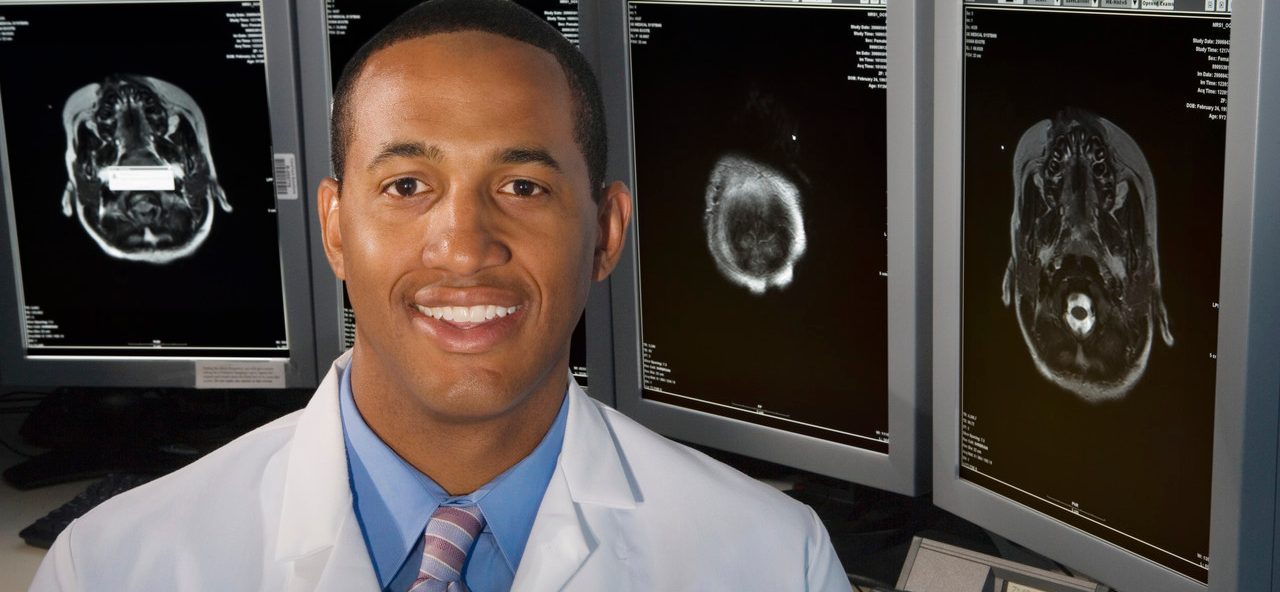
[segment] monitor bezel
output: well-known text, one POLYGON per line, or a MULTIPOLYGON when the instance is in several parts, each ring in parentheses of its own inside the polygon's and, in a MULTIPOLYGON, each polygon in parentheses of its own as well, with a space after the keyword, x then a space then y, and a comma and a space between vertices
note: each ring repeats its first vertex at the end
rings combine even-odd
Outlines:
MULTIPOLYGON (((13 285, 0 289, 0 311, 0 333, 14 337, 0 342, 0 364, 5 368, 5 384, 27 386, 194 387, 197 383, 197 366, 206 361, 221 360, 283 365, 284 387, 312 387, 318 384, 311 324, 310 274, 307 263, 306 201, 299 192, 296 199, 276 199, 286 330, 289 347, 288 358, 246 358, 202 356, 144 357, 31 356, 26 352, 23 325, 20 318, 21 284, 18 271, 15 223, 9 200, 8 158, 3 158, 0 173, 0 233, 0 277, 14 278, 13 285)), ((273 153, 293 154, 297 168, 293 187, 303 177, 297 94, 292 19, 293 0, 261 0, 265 41, 267 84, 273 153)), ((172 0, 103 0, 92 4, 118 4, 176 3, 172 0)), ((26 0, 4 2, 11 5, 57 3, 26 0)), ((0 120, 0 145, 4 145, 5 133, 0 120)))
MULTIPOLYGON (((612 288, 615 398, 619 410, 664 435, 898 493, 917 495, 927 491, 929 480, 929 407, 930 251, 930 170, 932 134, 929 100, 932 78, 932 3, 915 0, 891 0, 887 3, 888 89, 887 95, 888 159, 888 405, 890 444, 887 454, 645 399, 642 395, 636 240, 636 223, 629 230, 628 247, 614 274, 612 288)), ((634 187, 635 173, 633 162, 626 2, 611 2, 601 6, 601 78, 609 119, 611 175, 634 187)))
POLYGON ((306 223, 309 230, 310 259, 316 365, 325 372, 344 350, 343 287, 332 271, 323 246, 316 191, 321 181, 333 175, 330 154, 329 120, 333 81, 330 74, 327 27, 327 1, 304 1, 297 4, 297 28, 299 81, 302 95, 301 108, 306 175, 302 189, 308 206, 306 223))
POLYGON ((1270 588, 1280 577, 1280 532, 1275 525, 1280 501, 1277 462, 1280 457, 1280 274, 1280 247, 1280 166, 1280 144, 1269 140, 1280 137, 1280 77, 1275 76, 1280 62, 1280 10, 1265 11, 1264 2, 1244 2, 1233 13, 1228 95, 1227 144, 1224 190, 1223 234, 1216 388, 1213 482, 1211 512, 1209 590, 1241 590, 1270 588))

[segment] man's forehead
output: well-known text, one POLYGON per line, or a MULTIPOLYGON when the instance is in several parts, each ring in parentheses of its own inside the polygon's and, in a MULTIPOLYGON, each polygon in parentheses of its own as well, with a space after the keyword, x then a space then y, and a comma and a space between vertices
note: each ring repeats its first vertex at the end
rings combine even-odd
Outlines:
POLYGON ((362 125, 402 117, 450 117, 531 116, 549 118, 549 123, 560 123, 560 119, 572 120, 573 102, 567 79, 557 60, 547 52, 522 42, 486 32, 466 31, 434 34, 395 43, 372 54, 352 89, 352 114, 358 133, 362 125))
POLYGON ((479 30, 436 34, 398 42, 372 54, 354 85, 348 115, 350 119, 348 166, 366 168, 385 156, 387 144, 418 142, 438 149, 437 157, 455 156, 461 148, 482 149, 487 156, 497 149, 525 146, 540 146, 571 170, 579 169, 573 161, 583 159, 576 141, 573 96, 560 63, 549 52, 522 42, 479 30))
POLYGON ((503 76, 516 81, 534 81, 543 83, 548 89, 560 86, 568 92, 568 81, 557 59, 546 50, 515 39, 484 31, 468 30, 437 33, 398 41, 371 53, 357 80, 356 87, 361 87, 361 82, 396 77, 424 77, 465 81, 482 81, 494 76, 503 76))

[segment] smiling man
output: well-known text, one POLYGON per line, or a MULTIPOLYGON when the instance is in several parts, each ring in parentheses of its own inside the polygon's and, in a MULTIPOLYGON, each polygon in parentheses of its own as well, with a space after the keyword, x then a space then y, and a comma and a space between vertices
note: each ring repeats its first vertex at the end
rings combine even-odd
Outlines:
POLYGON ((623 183, 604 184, 605 143, 600 92, 584 58, 555 30, 508 0, 434 0, 410 10, 369 42, 349 64, 335 90, 332 133, 335 177, 322 182, 317 194, 326 252, 336 274, 346 281, 359 322, 354 350, 338 359, 306 409, 260 428, 174 474, 113 499, 70 526, 50 550, 33 590, 371 590, 490 591, 849 590, 849 585, 820 522, 809 508, 697 452, 668 441, 591 399, 568 377, 569 342, 592 281, 607 278, 621 254, 633 204, 623 183))

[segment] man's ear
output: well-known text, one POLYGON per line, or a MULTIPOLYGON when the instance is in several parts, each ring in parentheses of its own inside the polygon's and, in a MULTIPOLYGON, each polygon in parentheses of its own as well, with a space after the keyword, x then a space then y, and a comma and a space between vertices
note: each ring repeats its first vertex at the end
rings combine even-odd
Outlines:
POLYGON ((593 281, 601 281, 608 277, 619 261, 625 244, 627 232, 632 213, 632 197, 626 185, 620 181, 615 181, 605 188, 597 206, 598 239, 595 248, 593 271, 593 281))
POLYGON ((334 273, 340 280, 346 281, 343 252, 343 246, 340 217, 340 183, 332 177, 325 177, 317 189, 317 212, 321 226, 321 236, 326 255, 334 273))

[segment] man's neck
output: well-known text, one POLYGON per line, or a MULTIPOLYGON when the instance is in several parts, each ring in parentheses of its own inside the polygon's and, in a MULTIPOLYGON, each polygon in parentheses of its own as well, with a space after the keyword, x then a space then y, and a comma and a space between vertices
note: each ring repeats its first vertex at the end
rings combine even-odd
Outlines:
POLYGON ((505 413, 492 417, 459 419, 434 413, 415 396, 396 385, 378 379, 377 373, 360 366, 352 366, 352 393, 358 410, 372 431, 402 458, 433 480, 452 496, 473 492, 525 458, 538 446, 555 420, 565 393, 567 368, 558 374, 559 380, 548 380, 505 413))

